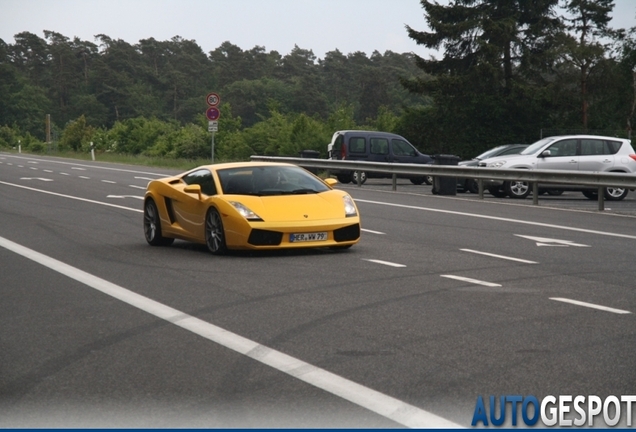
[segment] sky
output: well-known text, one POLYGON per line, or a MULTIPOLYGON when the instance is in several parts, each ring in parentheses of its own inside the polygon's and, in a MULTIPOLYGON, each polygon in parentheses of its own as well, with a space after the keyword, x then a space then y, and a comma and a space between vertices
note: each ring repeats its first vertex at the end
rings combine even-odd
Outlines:
MULTIPOLYGON (((406 24, 417 30, 427 30, 424 12, 419 0, 135 0, 0 0, 0 38, 9 44, 15 43, 14 34, 27 31, 44 38, 44 30, 54 31, 71 39, 77 37, 85 41, 96 42, 94 35, 101 34, 133 44, 148 38, 165 41, 177 36, 194 41, 207 53, 217 48, 226 40, 246 51, 260 45, 267 51, 277 51, 284 56, 296 47, 312 51, 319 60, 328 52, 337 49, 346 55, 360 50, 370 56, 375 50, 383 54, 388 50, 398 53, 413 52, 424 57, 435 54, 416 44, 406 33, 406 24)), ((612 28, 628 28, 636 26, 636 0, 615 0, 612 28)))

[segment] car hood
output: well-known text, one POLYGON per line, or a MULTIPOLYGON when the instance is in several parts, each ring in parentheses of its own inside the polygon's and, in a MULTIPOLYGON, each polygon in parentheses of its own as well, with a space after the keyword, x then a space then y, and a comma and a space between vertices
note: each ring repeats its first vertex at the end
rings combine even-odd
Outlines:
POLYGON ((334 219, 345 217, 345 211, 343 197, 346 193, 336 190, 332 190, 313 194, 291 195, 259 196, 233 195, 225 195, 224 199, 228 201, 236 201, 241 203, 257 214, 266 222, 286 221, 286 222, 334 219))

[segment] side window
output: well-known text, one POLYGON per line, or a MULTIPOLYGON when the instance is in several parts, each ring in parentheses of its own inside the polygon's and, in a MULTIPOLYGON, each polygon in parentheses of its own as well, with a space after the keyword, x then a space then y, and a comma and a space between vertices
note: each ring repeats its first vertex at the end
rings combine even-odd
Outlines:
POLYGON ((349 141, 349 147, 350 153, 366 153, 366 142, 365 138, 361 137, 352 137, 349 141))
POLYGON ((576 156, 577 139, 571 139, 567 140, 558 141, 551 145, 548 149, 551 152, 550 157, 569 156, 576 156))
POLYGON ((585 156, 594 155, 600 155, 605 154, 605 148, 604 141, 600 140, 592 139, 581 139, 581 155, 587 155, 585 156))
POLYGON ((217 193, 215 184, 212 175, 210 171, 206 169, 202 169, 188 174, 181 179, 188 185, 197 184, 201 186, 201 190, 203 194, 210 195, 214 195, 217 193))
POLYGON ((370 138, 370 153, 378 155, 388 155, 389 149, 388 140, 384 138, 370 138))
POLYGON ((602 154, 616 154, 620 148, 621 146, 621 142, 617 141, 605 141, 604 144, 604 153, 602 154))
POLYGON ((395 156, 416 156, 416 151, 410 144, 405 141, 397 139, 394 139, 391 141, 392 145, 392 151, 395 156))

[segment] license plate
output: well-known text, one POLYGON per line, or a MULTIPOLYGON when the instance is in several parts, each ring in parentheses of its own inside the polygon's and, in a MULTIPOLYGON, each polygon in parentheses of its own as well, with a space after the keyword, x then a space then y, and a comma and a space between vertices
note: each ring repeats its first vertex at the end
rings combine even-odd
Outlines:
POLYGON ((302 233, 290 234, 290 242, 302 242, 319 241, 323 241, 327 240, 328 234, 327 232, 317 232, 313 233, 302 233))

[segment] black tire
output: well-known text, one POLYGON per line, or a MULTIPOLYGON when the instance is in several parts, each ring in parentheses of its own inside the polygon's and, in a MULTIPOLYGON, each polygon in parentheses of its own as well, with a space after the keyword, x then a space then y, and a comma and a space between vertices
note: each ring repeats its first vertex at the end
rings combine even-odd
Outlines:
POLYGON ((343 184, 347 184, 351 182, 352 180, 352 178, 351 174, 339 174, 336 176, 339 182, 343 184))
POLYGON ((493 187, 487 189, 489 193, 498 198, 502 198, 506 197, 506 193, 502 191, 498 188, 497 187, 493 187))
POLYGON ((207 248, 212 254, 219 255, 225 254, 227 252, 227 248, 225 240, 225 235, 222 220, 218 211, 214 208, 210 208, 206 214, 205 223, 205 240, 207 248))
POLYGON ((479 193, 479 188, 477 180, 473 179, 467 179, 465 185, 465 189, 470 192, 475 194, 479 193))
POLYGON ((146 200, 144 207, 144 233, 147 243, 153 246, 167 246, 173 243, 175 239, 171 238, 163 237, 162 234, 160 218, 157 207, 153 199, 150 198, 146 200))
POLYGON ((358 172, 359 171, 354 171, 352 175, 352 183, 357 184, 358 184, 358 173, 360 174, 361 184, 363 184, 366 182, 367 178, 366 172, 362 171, 358 172))
POLYGON ((559 196, 563 194, 565 192, 562 190, 553 189, 551 190, 547 190, 548 195, 555 196, 559 196))
POLYGON ((411 183, 415 185, 421 185, 426 182, 424 177, 416 177, 414 178, 410 178, 411 183))
POLYGON ((506 181, 504 184, 504 190, 507 195, 512 198, 519 199, 524 199, 530 194, 531 190, 530 186, 528 182, 518 181, 506 181))
POLYGON ((424 182, 428 185, 432 185, 434 181, 434 177, 429 175, 424 177, 424 182))
POLYGON ((589 191, 582 191, 582 194, 587 198, 591 200, 598 200, 598 194, 597 192, 589 191))
POLYGON ((626 188, 607 187, 604 191, 604 196, 606 200, 611 201, 618 201, 622 200, 626 197, 628 193, 628 189, 626 188))

